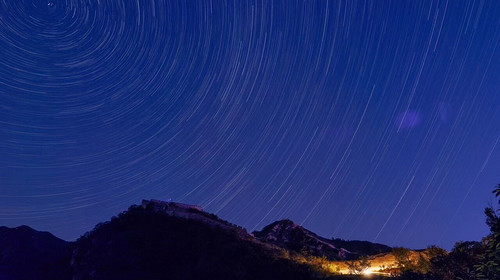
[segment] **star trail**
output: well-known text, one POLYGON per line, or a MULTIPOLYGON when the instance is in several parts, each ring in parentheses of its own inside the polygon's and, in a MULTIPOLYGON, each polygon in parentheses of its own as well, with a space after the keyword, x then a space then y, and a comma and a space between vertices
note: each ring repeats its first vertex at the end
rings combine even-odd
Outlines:
POLYGON ((0 0, 0 225, 14 226, 26 224, 70 241, 145 197, 197 204, 227 220, 255 231, 278 219, 289 218, 327 238, 357 239, 417 248, 435 244, 449 249, 458 240, 478 240, 488 233, 483 210, 492 199, 491 189, 500 182, 500 3, 494 1, 244 1, 0 0))

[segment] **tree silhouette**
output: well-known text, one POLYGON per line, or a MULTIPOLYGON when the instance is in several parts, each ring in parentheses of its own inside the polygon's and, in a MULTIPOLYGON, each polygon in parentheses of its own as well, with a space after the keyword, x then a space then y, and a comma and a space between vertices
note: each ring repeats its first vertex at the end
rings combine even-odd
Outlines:
POLYGON ((348 269, 350 274, 353 274, 358 275, 362 273, 371 266, 367 258, 368 257, 362 257, 360 260, 356 261, 355 260, 347 262, 348 269))
MULTIPOLYGON (((500 197, 500 184, 498 184, 493 191, 493 193, 494 193, 496 197, 500 197)), ((500 199, 499 202, 500 204, 500 199)))
POLYGON ((392 253, 396 260, 396 265, 401 272, 405 271, 414 270, 415 270, 416 266, 411 257, 411 252, 409 249, 402 247, 394 247, 392 253))
MULTIPOLYGON (((486 249, 485 253, 481 256, 479 264, 476 266, 477 278, 480 279, 485 279, 496 280, 500 279, 500 222, 499 209, 495 210, 492 206, 485 209, 485 213, 487 217, 486 223, 490 228, 491 233, 484 240, 486 245, 486 249)), ((500 197, 500 184, 498 184, 493 191, 496 197, 500 197)), ((500 204, 500 199, 498 203, 500 204)))

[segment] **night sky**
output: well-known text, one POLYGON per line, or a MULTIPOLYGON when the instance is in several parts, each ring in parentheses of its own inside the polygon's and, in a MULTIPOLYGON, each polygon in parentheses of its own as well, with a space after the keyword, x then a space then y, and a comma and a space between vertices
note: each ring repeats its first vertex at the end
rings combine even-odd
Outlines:
POLYGON ((373 241, 419 249, 434 244, 450 249, 456 240, 478 240, 489 233, 482 210, 494 200, 491 191, 500 181, 500 3, 496 1, 252 1, 91 0, 0 0, 0 225, 15 226, 23 224, 51 232, 65 240, 74 240, 92 227, 147 197, 201 205, 205 210, 254 231, 277 219, 289 218, 322 236, 373 241))

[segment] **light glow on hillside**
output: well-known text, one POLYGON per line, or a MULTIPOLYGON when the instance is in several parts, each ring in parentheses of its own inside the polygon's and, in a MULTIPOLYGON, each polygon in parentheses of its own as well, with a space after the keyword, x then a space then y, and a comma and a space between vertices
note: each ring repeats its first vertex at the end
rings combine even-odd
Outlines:
POLYGON ((374 272, 372 268, 368 268, 364 270, 361 273, 362 275, 366 277, 370 277, 374 272))

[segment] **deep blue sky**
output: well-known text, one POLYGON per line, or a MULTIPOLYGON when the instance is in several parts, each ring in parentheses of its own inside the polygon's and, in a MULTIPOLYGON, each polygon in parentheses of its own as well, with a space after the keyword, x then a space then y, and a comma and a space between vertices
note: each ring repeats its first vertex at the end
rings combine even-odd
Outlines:
POLYGON ((200 205, 210 212, 253 231, 277 219, 289 218, 323 236, 374 241, 417 248, 435 244, 448 248, 457 240, 478 240, 488 232, 482 210, 493 200, 491 191, 500 181, 500 4, 496 1, 235 1, 229 1, 7 0, 0 2, 0 225, 14 226, 26 224, 40 230, 48 230, 60 237, 71 241, 96 225, 146 198, 167 199, 200 205))

